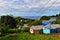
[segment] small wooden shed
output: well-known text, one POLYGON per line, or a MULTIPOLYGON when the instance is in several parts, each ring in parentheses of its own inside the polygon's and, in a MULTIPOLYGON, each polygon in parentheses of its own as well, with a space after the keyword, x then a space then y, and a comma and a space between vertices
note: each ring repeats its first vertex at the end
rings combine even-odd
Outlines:
POLYGON ((31 26, 30 29, 30 33, 33 34, 39 33, 40 30, 42 32, 43 25, 39 25, 37 26, 31 26))

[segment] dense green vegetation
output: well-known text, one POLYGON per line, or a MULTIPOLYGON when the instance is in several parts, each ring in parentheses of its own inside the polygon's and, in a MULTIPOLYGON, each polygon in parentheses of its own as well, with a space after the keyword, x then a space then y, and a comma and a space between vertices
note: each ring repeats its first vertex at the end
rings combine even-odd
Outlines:
POLYGON ((36 35, 33 35, 26 32, 23 33, 10 34, 0 38, 0 40, 60 40, 60 36, 57 35, 55 36, 55 35, 42 35, 42 34, 36 34, 36 35), (57 37, 58 36, 58 37, 57 37))
POLYGON ((51 23, 54 24, 60 24, 60 14, 56 15, 50 16, 42 16, 41 19, 37 20, 31 19, 26 19, 19 17, 15 17, 7 15, 5 16, 1 16, 0 21, 0 40, 59 40, 60 38, 60 36, 56 37, 58 36, 45 35, 41 34, 30 34, 29 32, 29 28, 22 28, 22 27, 24 24, 28 24, 28 26, 39 25, 41 25, 42 20, 51 20, 49 19, 53 17, 58 18, 56 20, 51 23), (19 29, 16 27, 18 24, 18 27, 21 26, 21 29, 19 29))
POLYGON ((52 24, 60 24, 60 20, 59 19, 57 20, 52 22, 52 24))
POLYGON ((39 19, 42 20, 49 20, 51 18, 48 16, 43 16, 39 19))
POLYGON ((46 16, 42 16, 40 20, 50 20, 50 18, 56 18, 56 20, 51 23, 54 24, 60 24, 60 14, 56 14, 58 15, 46 16))

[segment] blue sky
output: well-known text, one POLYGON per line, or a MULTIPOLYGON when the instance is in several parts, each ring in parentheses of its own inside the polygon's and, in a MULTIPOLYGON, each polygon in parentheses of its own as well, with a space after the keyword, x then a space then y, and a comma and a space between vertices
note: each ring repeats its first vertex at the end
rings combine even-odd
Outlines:
POLYGON ((3 15, 8 15, 6 14, 10 15, 10 14, 14 16, 41 16, 45 15, 49 16, 59 14, 60 12, 60 0, 0 0, 0 16, 3 15))

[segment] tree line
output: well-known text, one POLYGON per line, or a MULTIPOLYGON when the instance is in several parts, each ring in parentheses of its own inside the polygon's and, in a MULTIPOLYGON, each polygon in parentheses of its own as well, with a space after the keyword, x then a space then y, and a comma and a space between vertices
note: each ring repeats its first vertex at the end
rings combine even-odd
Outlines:
POLYGON ((19 17, 14 17, 9 15, 3 16, 0 17, 0 28, 4 29, 15 28, 17 24, 18 25, 22 27, 24 24, 28 24, 28 26, 37 25, 41 25, 42 20, 50 20, 50 18, 55 17, 57 18, 56 21, 51 22, 54 24, 60 24, 60 14, 56 14, 58 15, 48 16, 43 16, 38 20, 30 19, 26 19, 19 17))

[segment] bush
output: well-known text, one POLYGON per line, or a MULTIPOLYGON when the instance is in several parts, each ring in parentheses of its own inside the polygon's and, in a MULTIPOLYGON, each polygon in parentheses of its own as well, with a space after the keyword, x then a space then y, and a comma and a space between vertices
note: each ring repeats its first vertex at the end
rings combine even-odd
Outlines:
POLYGON ((42 34, 43 34, 43 30, 39 30, 39 33, 42 34))
POLYGON ((21 31, 21 29, 7 29, 9 30, 5 30, 1 32, 0 31, 0 36, 4 36, 12 33, 20 33, 21 31))
POLYGON ((23 28, 19 29, 13 28, 15 29, 10 29, 2 31, 3 34, 7 34, 14 33, 26 32, 29 32, 29 29, 27 28, 23 28))
POLYGON ((8 30, 8 33, 16 33, 18 31, 14 30, 8 30))
POLYGON ((10 34, 8 35, 6 36, 8 37, 17 37, 17 34, 10 34))
POLYGON ((0 35, 1 37, 1 33, 0 31, 0 35))
POLYGON ((18 29, 18 33, 22 32, 21 31, 21 29, 18 29))
POLYGON ((7 33, 17 33, 22 31, 19 29, 10 29, 5 32, 7 33))
POLYGON ((22 27, 21 32, 29 32, 29 29, 27 28, 23 28, 22 27))

